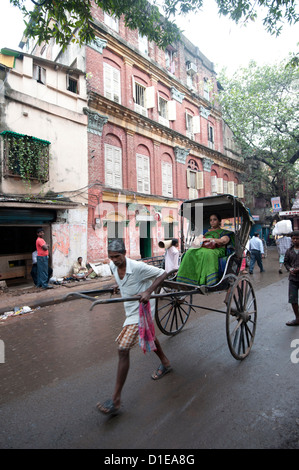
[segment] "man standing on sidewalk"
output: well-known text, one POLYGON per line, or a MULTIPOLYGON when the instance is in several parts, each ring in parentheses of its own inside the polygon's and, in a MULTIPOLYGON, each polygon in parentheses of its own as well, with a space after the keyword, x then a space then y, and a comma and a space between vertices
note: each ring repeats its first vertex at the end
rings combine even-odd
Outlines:
POLYGON ((50 289, 54 287, 48 285, 48 261, 49 253, 48 248, 49 248, 47 244, 43 238, 44 232, 43 228, 39 228, 37 231, 36 250, 37 248, 37 287, 41 287, 44 289, 50 289))
POLYGON ((291 303, 295 317, 295 319, 287 322, 286 325, 289 326, 299 326, 299 310, 298 305, 299 283, 299 230, 295 230, 291 235, 292 247, 287 250, 285 256, 284 260, 284 264, 286 268, 289 273, 289 303, 291 303))
POLYGON ((254 266, 256 261, 260 269, 260 272, 264 272, 263 264, 262 262, 262 258, 264 255, 264 251, 263 244, 259 237, 259 233, 257 231, 254 235, 254 237, 250 240, 249 245, 250 257, 250 261, 249 274, 253 274, 253 272, 254 266))

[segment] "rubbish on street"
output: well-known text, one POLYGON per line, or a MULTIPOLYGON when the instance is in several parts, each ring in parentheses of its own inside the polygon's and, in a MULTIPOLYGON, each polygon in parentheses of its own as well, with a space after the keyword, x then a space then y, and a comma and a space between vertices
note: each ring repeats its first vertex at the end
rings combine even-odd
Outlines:
POLYGON ((32 312, 33 310, 28 306, 24 306, 22 307, 15 307, 13 311, 9 311, 5 312, 1 315, 0 316, 0 320, 5 320, 10 317, 15 316, 16 316, 32 312))

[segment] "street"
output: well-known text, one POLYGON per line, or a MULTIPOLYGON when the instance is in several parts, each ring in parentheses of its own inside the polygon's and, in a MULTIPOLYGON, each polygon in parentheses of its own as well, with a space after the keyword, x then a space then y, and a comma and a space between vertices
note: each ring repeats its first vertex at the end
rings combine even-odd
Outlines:
MULTIPOLYGON (((158 381, 153 381, 150 376, 159 364, 154 353, 143 355, 138 345, 131 353, 131 366, 123 394, 123 405, 118 416, 109 419, 95 410, 96 403, 111 397, 115 380, 117 361, 117 347, 114 341, 120 330, 124 319, 123 304, 97 306, 89 312, 89 300, 75 300, 42 308, 34 313, 0 322, 0 339, 5 343, 5 363, 0 365, 0 421, 0 449, 172 449, 299 449, 299 404, 297 399, 299 384, 299 328, 286 326, 285 322, 293 318, 291 307, 287 302, 288 274, 279 275, 276 248, 268 249, 268 256, 264 263, 266 273, 260 273, 256 265, 252 278, 258 302, 258 322, 254 345, 248 357, 243 361, 237 361, 231 356, 226 341, 224 314, 198 309, 192 313, 182 332, 175 337, 167 337, 158 331, 158 337, 173 366, 173 371, 158 381)), ((208 296, 197 296, 195 304, 225 310, 224 293, 215 293, 208 296)))

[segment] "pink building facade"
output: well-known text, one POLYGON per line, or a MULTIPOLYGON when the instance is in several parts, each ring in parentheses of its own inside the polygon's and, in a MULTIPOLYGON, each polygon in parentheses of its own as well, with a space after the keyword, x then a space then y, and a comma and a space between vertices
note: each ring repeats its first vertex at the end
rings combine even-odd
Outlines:
POLYGON ((163 50, 134 31, 127 30, 122 20, 115 19, 105 14, 99 9, 94 9, 94 15, 97 40, 85 49, 88 97, 88 121, 89 196, 88 247, 88 260, 97 260, 107 257, 107 244, 109 239, 118 236, 124 238, 129 256, 135 258, 160 255, 162 251, 158 246, 159 240, 170 237, 180 238, 182 228, 178 210, 184 200, 213 194, 230 193, 244 198, 241 176, 243 169, 243 161, 233 145, 232 135, 222 120, 221 111, 217 103, 217 80, 213 65, 198 49, 185 38, 163 50))
MULTIPOLYGON (((245 164, 234 143, 231 131, 224 123, 217 100, 218 85, 213 63, 200 52, 199 48, 184 37, 177 43, 169 45, 165 50, 160 49, 137 31, 132 31, 125 27, 123 20, 114 18, 94 6, 93 11, 96 40, 81 48, 72 43, 65 52, 57 52, 57 46, 49 43, 44 53, 52 61, 86 71, 87 91, 87 106, 84 111, 88 119, 87 133, 88 187, 87 260, 93 262, 107 260, 107 247, 110 238, 120 237, 125 240, 128 256, 136 258, 162 255, 163 251, 158 246, 159 240, 171 237, 181 238, 184 228, 178 211, 184 200, 219 194, 229 193, 244 198, 242 179, 245 164)), ((79 93, 75 77, 71 77, 73 93, 79 93)), ((33 53, 38 55, 42 49, 36 46, 33 53)))

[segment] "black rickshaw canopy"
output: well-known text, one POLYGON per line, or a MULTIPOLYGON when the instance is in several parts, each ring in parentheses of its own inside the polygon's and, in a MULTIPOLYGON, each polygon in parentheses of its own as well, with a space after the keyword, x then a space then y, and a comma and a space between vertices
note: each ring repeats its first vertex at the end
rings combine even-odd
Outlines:
POLYGON ((226 194, 220 195, 187 200, 182 203, 180 210, 180 215, 186 218, 191 222, 188 228, 188 232, 185 237, 186 242, 192 235, 196 235, 200 234, 203 227, 207 228, 209 223, 209 218, 212 213, 216 213, 220 215, 222 219, 232 219, 233 230, 235 234, 236 247, 235 245, 236 253, 240 256, 246 246, 251 228, 254 222, 248 210, 240 199, 230 194, 226 194))

